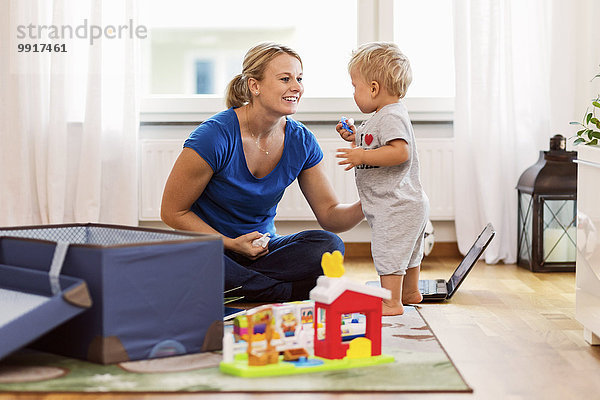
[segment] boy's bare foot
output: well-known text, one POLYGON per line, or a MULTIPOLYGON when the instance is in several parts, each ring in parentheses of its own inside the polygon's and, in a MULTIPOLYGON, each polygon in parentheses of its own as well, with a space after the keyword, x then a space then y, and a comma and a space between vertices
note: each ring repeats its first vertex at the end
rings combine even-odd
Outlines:
POLYGON ((404 309, 401 303, 392 301, 393 300, 383 300, 382 303, 382 315, 385 316, 401 315, 404 313, 404 309))
POLYGON ((423 299, 423 297, 419 290, 414 290, 416 291, 408 292, 403 292, 402 295, 402 304, 416 304, 420 303, 423 299))

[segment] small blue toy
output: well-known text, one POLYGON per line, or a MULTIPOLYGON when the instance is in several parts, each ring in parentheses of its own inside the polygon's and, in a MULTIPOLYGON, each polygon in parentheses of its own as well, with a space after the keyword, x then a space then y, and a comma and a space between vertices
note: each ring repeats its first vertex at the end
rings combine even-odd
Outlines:
POLYGON ((342 127, 348 131, 349 132, 353 133, 352 128, 351 130, 350 125, 354 124, 354 122, 352 118, 349 119, 345 117, 341 117, 340 122, 342 123, 342 127))

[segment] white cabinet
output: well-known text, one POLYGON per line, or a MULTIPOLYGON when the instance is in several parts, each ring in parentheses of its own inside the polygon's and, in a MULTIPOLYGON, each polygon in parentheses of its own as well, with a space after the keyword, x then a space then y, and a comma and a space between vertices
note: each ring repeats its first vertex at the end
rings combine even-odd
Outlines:
POLYGON ((578 182, 577 205, 577 248, 576 271, 576 318, 584 327, 584 337, 589 344, 600 344, 600 187, 600 146, 578 146, 578 182))

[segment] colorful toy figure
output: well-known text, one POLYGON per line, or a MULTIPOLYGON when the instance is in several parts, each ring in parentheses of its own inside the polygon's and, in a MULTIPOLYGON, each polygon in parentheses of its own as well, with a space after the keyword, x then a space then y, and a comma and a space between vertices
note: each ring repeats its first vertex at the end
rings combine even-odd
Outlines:
POLYGON ((279 354, 275 347, 271 343, 273 339, 274 322, 273 311, 270 307, 262 307, 248 313, 247 317, 248 327, 247 354, 249 366, 260 366, 270 364, 275 364, 278 362, 279 354), (265 348, 259 347, 253 347, 255 335, 254 327, 260 327, 263 331, 266 344, 265 348))
POLYGON ((302 307, 301 310, 301 323, 302 325, 309 324, 312 326, 314 315, 314 303, 312 306, 308 307, 302 307))
POLYGON ((317 285, 310 293, 311 301, 276 304, 258 307, 234 320, 233 332, 225 332, 223 340, 223 361, 220 365, 221 372, 246 377, 280 375, 353 368, 392 362, 395 358, 381 354, 381 298, 389 298, 390 292, 385 289, 356 283, 344 277, 343 256, 338 252, 323 254, 322 265, 325 275, 318 278, 317 285), (314 347, 314 356, 310 356, 309 347, 314 347))
POLYGON ((354 120, 351 118, 349 119, 345 117, 341 117, 340 122, 342 123, 342 127, 348 131, 349 132, 353 132, 349 126, 354 124, 354 120))
POLYGON ((289 312, 287 313, 282 315, 281 328, 285 337, 287 337, 294 336, 297 324, 297 320, 293 312, 289 312))
MULTIPOLYGON (((273 312, 274 316, 274 328, 273 339, 297 338, 301 332, 312 334, 312 330, 314 307, 313 301, 305 301, 299 302, 269 305, 273 312)), ((234 318, 233 323, 233 334, 235 342, 248 341, 249 337, 248 324, 248 316, 252 311, 244 315, 240 315, 234 318)), ((264 340, 264 336, 266 325, 258 321, 254 326, 253 340, 256 341, 264 340)))
MULTIPOLYGON (((247 342, 250 340, 248 332, 248 319, 246 315, 242 315, 236 317, 233 322, 233 332, 235 340, 238 341, 242 340, 247 342)), ((254 324, 253 331, 252 340, 257 341, 264 340, 264 336, 266 331, 266 323, 258 321, 260 322, 254 324)), ((280 336, 278 332, 273 332, 273 339, 279 339, 280 336)))

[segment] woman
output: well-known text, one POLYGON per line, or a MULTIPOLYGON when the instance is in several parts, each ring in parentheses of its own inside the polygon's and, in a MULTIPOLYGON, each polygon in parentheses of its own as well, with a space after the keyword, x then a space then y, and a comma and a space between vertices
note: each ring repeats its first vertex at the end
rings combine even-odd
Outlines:
POLYGON ((213 116, 199 126, 186 141, 167 181, 163 195, 161 217, 164 222, 175 229, 217 234, 222 237, 225 250, 225 290, 242 286, 236 293, 251 301, 286 301, 306 299, 321 272, 320 260, 324 251, 345 250, 341 239, 333 233, 350 229, 362 220, 363 214, 359 202, 352 204, 340 204, 325 174, 322 162, 323 154, 311 132, 302 125, 287 116, 295 113, 304 90, 302 82, 302 63, 298 54, 290 48, 272 43, 262 43, 249 50, 244 59, 242 72, 231 81, 227 90, 227 110, 213 116), (319 223, 327 231, 315 230, 284 236, 276 235, 274 224, 275 210, 285 188, 296 179, 319 223), (269 232, 272 237, 265 248, 252 242, 269 232))

